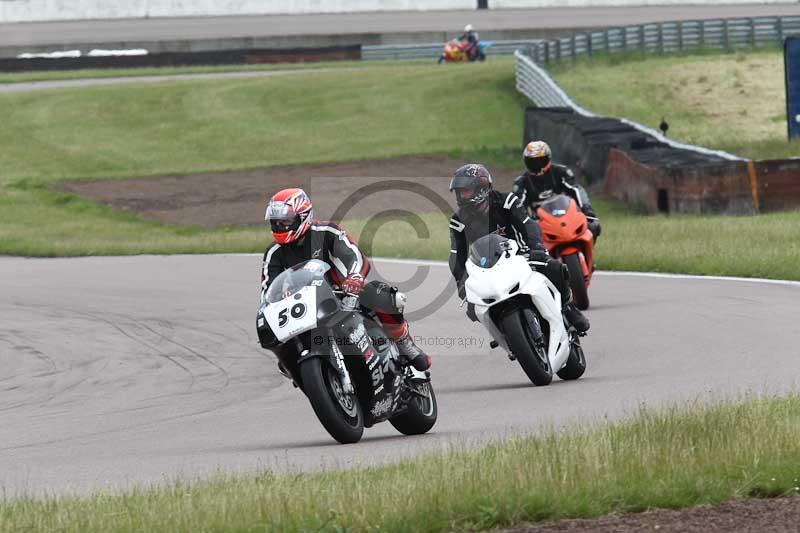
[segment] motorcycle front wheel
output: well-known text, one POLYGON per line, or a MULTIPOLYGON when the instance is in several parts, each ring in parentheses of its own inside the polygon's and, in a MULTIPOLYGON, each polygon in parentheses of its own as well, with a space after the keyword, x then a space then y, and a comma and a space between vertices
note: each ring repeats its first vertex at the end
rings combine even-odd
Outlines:
POLYGON ((548 385, 552 380, 553 374, 545 349, 537 347, 531 329, 525 316, 524 311, 520 310, 506 315, 502 321, 503 330, 512 353, 515 357, 532 383, 538 386, 548 385))
POLYGON ((570 341, 570 354, 564 367, 556 373, 561 380, 575 380, 581 377, 584 373, 586 369, 586 359, 581 345, 579 339, 576 337, 570 341))
POLYGON ((586 310, 589 306, 589 301, 588 290, 583 272, 581 268, 580 259, 577 253, 564 256, 561 258, 569 270, 570 280, 570 285, 575 305, 581 310, 586 310))
POLYGON ((354 395, 345 393, 339 373, 331 365, 328 361, 318 356, 305 361, 300 365, 300 369, 304 390, 317 417, 328 432, 334 439, 343 444, 359 442, 363 434, 363 416, 360 404, 354 395))
POLYGON ((428 381, 423 383, 413 384, 414 389, 411 393, 412 395, 407 408, 404 412, 389 419, 389 422, 401 433, 405 435, 417 435, 426 433, 435 425, 438 415, 438 407, 435 394, 431 383, 428 381))

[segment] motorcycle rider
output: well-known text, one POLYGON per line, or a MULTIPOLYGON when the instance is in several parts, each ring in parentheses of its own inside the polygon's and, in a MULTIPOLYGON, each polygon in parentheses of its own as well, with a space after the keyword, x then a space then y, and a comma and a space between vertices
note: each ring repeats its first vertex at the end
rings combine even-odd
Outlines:
POLYGON ((584 188, 575 182, 575 177, 572 171, 566 166, 552 163, 552 155, 550 147, 546 142, 538 140, 528 143, 523 152, 523 159, 527 170, 515 179, 512 192, 520 198, 522 205, 534 214, 536 206, 554 194, 566 194, 574 199, 589 221, 588 226, 596 241, 602 231, 599 220, 589 201, 588 194, 584 188))
POLYGON ((458 41, 467 43, 467 46, 465 50, 469 59, 474 60, 479 52, 478 46, 479 38, 477 33, 471 24, 467 24, 464 29, 464 33, 458 37, 458 41))
MULTIPOLYGON (((274 241, 266 250, 263 256, 261 279, 261 296, 263 302, 267 290, 276 276, 295 265, 313 259, 320 259, 330 265, 331 282, 347 295, 359 297, 362 306, 375 312, 385 333, 397 346, 399 353, 419 371, 427 370, 431 364, 431 358, 416 346, 410 334, 408 322, 404 318, 405 295, 396 288, 379 281, 364 282, 370 270, 370 264, 351 237, 336 224, 313 219, 312 204, 307 194, 300 188, 290 188, 279 191, 271 198, 267 206, 265 218, 269 223, 274 241)), ((281 372, 287 374, 279 365, 281 372)))
MULTIPOLYGON (((589 322, 573 303, 568 278, 568 271, 562 263, 550 257, 542 242, 538 223, 529 217, 515 192, 506 194, 494 190, 490 173, 482 164, 468 164, 457 169, 450 183, 450 191, 455 193, 458 210, 450 220, 451 249, 449 265, 457 284, 459 297, 465 299, 466 266, 470 245, 479 238, 491 233, 495 233, 516 240, 521 252, 527 255, 532 268, 545 275, 561 293, 563 310, 566 320, 581 334, 589 329, 589 322)), ((471 305, 467 313, 473 321, 477 320, 471 305)))

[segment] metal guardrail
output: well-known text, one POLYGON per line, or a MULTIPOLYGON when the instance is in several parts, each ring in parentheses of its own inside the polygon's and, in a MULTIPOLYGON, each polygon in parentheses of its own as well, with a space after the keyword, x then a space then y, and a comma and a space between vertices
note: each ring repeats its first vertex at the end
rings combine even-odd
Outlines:
MULTIPOLYGON (((444 43, 430 43, 426 44, 400 45, 375 45, 362 47, 362 59, 367 60, 421 59, 426 58, 434 59, 438 58, 444 47, 444 43)), ((513 55, 516 50, 538 44, 541 40, 495 40, 487 51, 487 55, 513 55)))
MULTIPOLYGON (((578 56, 599 53, 635 52, 660 54, 707 49, 729 49, 770 45, 781 45, 787 36, 800 33, 800 17, 796 16, 681 21, 643 24, 612 28, 602 31, 577 33, 569 37, 539 41, 515 52, 516 89, 539 107, 569 107, 580 114, 590 117, 598 116, 577 105, 555 82, 542 67, 565 60, 574 61, 578 56)), ((652 129, 626 119, 619 119, 624 122, 670 146, 733 160, 742 159, 732 154, 677 142, 652 129)))
MULTIPOLYGON (((522 94, 539 107, 558 107, 571 108, 577 113, 587 117, 595 117, 599 116, 579 106, 565 93, 543 68, 538 65, 526 54, 521 49, 515 52, 516 90, 522 94)), ((743 160, 739 157, 723 151, 713 150, 693 145, 684 144, 668 138, 657 131, 630 120, 622 118, 620 122, 631 126, 674 148, 689 150, 730 160, 743 160)))
POLYGON ((754 47, 773 44, 781 45, 786 36, 800 33, 800 16, 784 16, 780 17, 762 17, 681 21, 643 24, 611 28, 601 31, 577 33, 568 37, 541 41, 526 47, 526 54, 538 64, 546 65, 564 60, 574 60, 580 55, 590 55, 600 52, 637 52, 662 54, 702 49, 731 49, 745 47, 754 47))

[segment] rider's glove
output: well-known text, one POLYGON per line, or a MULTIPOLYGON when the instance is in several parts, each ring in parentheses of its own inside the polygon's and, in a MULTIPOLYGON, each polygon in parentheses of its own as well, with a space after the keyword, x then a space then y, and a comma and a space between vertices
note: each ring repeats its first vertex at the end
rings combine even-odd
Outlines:
POLYGON ((457 280, 457 290, 458 296, 460 300, 464 300, 466 297, 466 288, 465 290, 466 275, 463 279, 459 280, 457 280))
POLYGON ((341 288, 346 294, 354 296, 358 296, 363 288, 364 282, 364 277, 361 275, 356 273, 348 276, 341 284, 341 288))
POLYGON ((532 267, 539 267, 544 266, 552 259, 545 249, 535 249, 530 251, 529 256, 529 262, 532 267))

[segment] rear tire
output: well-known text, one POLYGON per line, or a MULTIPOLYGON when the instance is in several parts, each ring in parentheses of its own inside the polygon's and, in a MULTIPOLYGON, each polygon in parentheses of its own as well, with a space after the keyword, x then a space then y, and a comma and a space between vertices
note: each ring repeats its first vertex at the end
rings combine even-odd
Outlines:
POLYGON ((503 330, 509 347, 526 374, 534 385, 541 386, 547 385, 552 381, 553 373, 548 360, 546 351, 536 347, 532 334, 523 313, 519 311, 505 316, 502 321, 503 330))
POLYGON ((570 285, 575 305, 581 310, 586 310, 589 306, 588 290, 583 272, 581 268, 579 256, 575 253, 564 256, 561 258, 568 268, 570 276, 570 285))
POLYGON ((576 337, 570 341, 570 353, 565 365, 557 374, 561 380, 575 380, 581 377, 584 373, 586 369, 586 359, 578 338, 576 337))
POLYGON ((305 361, 300 365, 300 369, 304 390, 317 417, 328 432, 334 439, 343 444, 359 442, 363 433, 363 416, 360 404, 354 395, 348 395, 344 393, 338 372, 333 368, 329 362, 319 357, 314 357, 305 361))
POLYGON ((438 413, 438 406, 432 384, 428 381, 419 385, 427 393, 428 397, 424 399, 416 395, 410 401, 406 411, 389 419, 389 422, 401 433, 405 435, 417 435, 426 433, 436 424, 438 413))

